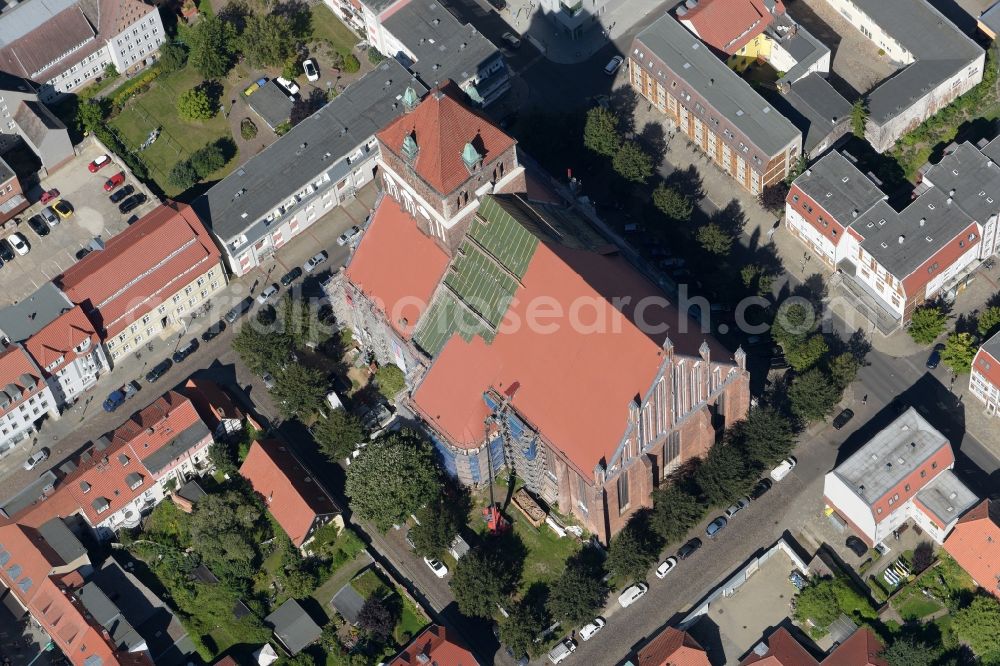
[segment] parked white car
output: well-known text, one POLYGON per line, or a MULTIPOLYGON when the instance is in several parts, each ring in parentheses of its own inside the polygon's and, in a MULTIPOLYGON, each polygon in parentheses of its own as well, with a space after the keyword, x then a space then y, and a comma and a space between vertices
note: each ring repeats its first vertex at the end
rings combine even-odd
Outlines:
POLYGON ((265 304, 273 297, 278 293, 279 289, 278 284, 272 284, 267 287, 259 294, 257 298, 257 302, 262 305, 265 304))
POLYGON ((314 60, 310 58, 302 62, 303 69, 307 77, 308 81, 313 82, 318 81, 319 77, 319 73, 314 60))
POLYGON ((657 567, 655 573, 658 578, 663 579, 669 572, 673 570, 677 563, 677 560, 674 556, 669 557, 657 567))
POLYGON ((448 573, 448 567, 436 559, 430 559, 425 557, 424 560, 427 565, 438 578, 444 578, 448 573))
POLYGON ((606 621, 602 618, 598 617, 580 629, 579 633, 580 637, 583 641, 587 641, 595 635, 606 625, 606 621))
POLYGON ((618 599, 620 606, 624 608, 630 606, 643 596, 645 595, 648 590, 648 586, 643 583, 638 583, 623 591, 623 592, 618 599))
POLYGON ((41 449, 30 456, 23 465, 23 469, 27 471, 31 470, 44 461, 49 457, 48 449, 41 449))
POLYGON ((780 481, 787 476, 796 465, 796 459, 789 457, 781 462, 781 463, 770 472, 770 477, 776 482, 780 481))
POLYGON ((274 80, 290 95, 297 95, 299 92, 299 87, 294 81, 287 79, 283 77, 278 77, 274 80))
POLYGON ((30 248, 25 239, 20 233, 15 232, 9 235, 7 239, 17 254, 23 256, 29 253, 30 248))
POLYGON ((328 255, 326 251, 321 251, 305 262, 303 268, 306 273, 310 273, 323 263, 328 259, 328 255))

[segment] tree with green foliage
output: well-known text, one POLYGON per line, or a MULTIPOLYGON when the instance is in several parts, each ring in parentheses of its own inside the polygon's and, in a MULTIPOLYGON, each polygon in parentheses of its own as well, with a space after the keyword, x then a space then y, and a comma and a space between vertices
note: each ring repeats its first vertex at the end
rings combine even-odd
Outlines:
POLYGON ((359 443, 365 441, 364 433, 359 418, 345 409, 341 408, 332 411, 324 416, 318 418, 312 428, 312 434, 320 451, 332 462, 337 462, 343 460, 353 452, 359 443))
POLYGON ((410 514, 416 511, 431 497, 437 496, 441 490, 441 483, 433 452, 427 442, 413 432, 403 431, 389 435, 367 445, 347 469, 345 492, 349 498, 352 510, 363 519, 373 522, 379 530, 385 531, 395 524, 402 524, 410 514))
POLYGON ((522 601, 515 604, 509 611, 509 615, 500 621, 499 630, 499 639, 502 644, 509 649, 519 658, 523 655, 536 656, 541 652, 540 643, 536 643, 534 639, 546 625, 547 620, 538 606, 526 601, 522 601))
POLYGON ((798 157, 785 179, 785 183, 790 186, 795 179, 807 169, 809 160, 807 154, 803 153, 798 156, 798 157))
POLYGON ((271 537, 271 528, 262 502, 251 490, 240 488, 206 495, 197 502, 189 521, 191 545, 217 577, 224 581, 231 590, 241 591, 246 589, 262 561, 258 544, 271 537))
POLYGON ((467 615, 485 618, 492 618, 497 613, 497 605, 505 601, 514 590, 521 574, 507 566, 500 554, 492 550, 488 544, 484 543, 473 549, 457 562, 450 582, 450 586, 460 611, 467 615))
POLYGON ((783 349, 785 357, 791 367, 797 372, 803 372, 816 365, 829 351, 829 347, 821 334, 817 333, 803 339, 792 339, 783 349))
POLYGON ((819 627, 826 628, 842 614, 857 622, 876 618, 877 614, 866 597, 855 590, 849 580, 843 577, 812 578, 808 585, 796 594, 794 603, 795 607, 794 617, 801 623, 810 620, 819 627))
POLYGON ((383 54, 376 48, 370 45, 367 51, 367 55, 369 62, 373 65, 377 66, 386 59, 386 56, 383 54))
POLYGON ((985 340, 995 334, 1000 328, 1000 306, 991 306, 982 311, 978 316, 977 321, 977 327, 980 337, 985 340))
POLYGON ((638 580, 644 578, 649 568, 655 562, 659 549, 655 541, 636 521, 632 520, 616 535, 611 539, 606 565, 609 572, 620 579, 626 581, 638 580))
POLYGON ((393 364, 386 364, 378 368, 375 375, 376 382, 379 391, 388 401, 393 402, 398 394, 405 388, 405 376, 400 368, 393 364))
POLYGON ((861 364, 854 355, 848 352, 846 352, 836 356, 829 361, 829 370, 831 378, 838 388, 842 390, 851 384, 855 379, 861 364))
POLYGON ((198 175, 199 179, 204 179, 221 168, 226 164, 226 159, 221 147, 218 143, 212 142, 193 152, 189 158, 189 161, 192 167, 198 175))
POLYGON ((274 387, 270 391, 272 397, 277 404, 278 409, 285 419, 295 417, 304 419, 317 413, 322 409, 329 387, 325 373, 320 369, 295 363, 291 363, 275 375, 274 387))
POLYGON ((792 427, 786 416, 769 406, 759 406, 751 409, 745 420, 736 425, 737 439, 746 455, 763 468, 769 467, 786 458, 792 451, 795 443, 792 427))
POLYGON ((622 140, 618 131, 619 119, 615 113, 598 105, 588 110, 584 127, 584 146, 590 150, 605 157, 614 157, 620 148, 622 140))
POLYGON ((675 188, 662 183, 654 189, 652 196, 654 206, 670 220, 681 222, 689 222, 693 209, 693 205, 690 200, 675 188))
POLYGON ((566 627, 578 625, 593 619, 595 615, 603 606, 607 593, 607 589, 601 578, 592 576, 580 566, 567 566, 560 577, 550 586, 547 607, 552 617, 566 627))
POLYGON ((754 480, 749 472, 746 459, 735 445, 730 441, 714 445, 695 472, 695 480, 709 506, 725 506, 746 493, 754 480))
POLYGON ((462 511, 464 504, 450 500, 442 494, 417 511, 416 516, 419 522, 410 527, 409 534, 417 554, 423 557, 440 559, 455 540, 461 527, 465 524, 467 517, 462 511))
POLYGON ((217 111, 203 85, 199 85, 191 89, 181 92, 177 99, 176 106, 178 113, 182 119, 192 121, 205 120, 213 118, 217 111))
POLYGON ((232 346, 246 366, 256 375, 261 375, 266 372, 276 376, 290 360, 290 350, 294 348, 290 337, 281 332, 259 330, 257 326, 251 325, 243 325, 232 340, 232 346))
POLYGON ((296 40, 293 34, 291 23, 288 17, 282 14, 270 13, 266 14, 252 13, 246 19, 244 27, 238 39, 239 51, 252 67, 270 66, 275 67, 282 66, 286 59, 295 53, 296 40))
POLYGON ((169 183, 178 189, 185 190, 191 187, 198 182, 198 174, 191 164, 189 160, 183 160, 176 163, 171 169, 167 178, 169 183))
POLYGON ((919 344, 925 345, 930 344, 944 332, 946 326, 947 316, 940 307, 933 305, 925 305, 914 309, 908 330, 912 339, 919 344))
POLYGON ((292 656, 282 656, 275 665, 277 666, 318 666, 315 656, 311 652, 304 650, 292 656))
POLYGON ((977 343, 970 333, 955 333, 949 334, 945 342, 945 346, 941 353, 941 361, 956 374, 963 374, 969 372, 977 350, 977 343))
POLYGON ((909 637, 902 637, 894 640, 882 650, 880 656, 891 666, 933 666, 940 655, 940 649, 923 642, 919 642, 909 637))
POLYGON ((689 530, 700 522, 706 513, 707 508, 697 500, 698 499, 674 484, 662 486, 653 492, 653 509, 650 522, 651 526, 663 540, 667 544, 675 543, 685 538, 689 530))
POLYGON ((857 138, 864 139, 866 126, 869 115, 869 110, 867 102, 864 98, 860 98, 854 102, 851 112, 851 124, 852 132, 857 138))
POLYGON ((644 184, 653 174, 653 163, 652 159, 639 144, 633 141, 624 141, 612 158, 612 167, 617 174, 628 181, 640 184, 644 184))
POLYGON ((982 664, 1000 664, 1000 601, 995 597, 980 591, 969 604, 952 613, 951 631, 975 653, 982 664))
POLYGON ((276 572, 276 579, 283 590, 292 598, 301 599, 311 594, 319 584, 318 578, 311 568, 307 566, 300 553, 285 533, 277 534, 275 540, 281 550, 281 557, 280 564, 276 572))
POLYGON ((75 119, 77 127, 82 133, 91 133, 104 126, 104 122, 111 110, 111 105, 107 98, 91 98, 80 102, 78 106, 75 119))
POLYGON ((190 48, 189 61, 196 71, 211 79, 220 78, 226 75, 232 66, 236 40, 236 34, 234 26, 213 15, 203 15, 197 24, 188 32, 187 39, 190 48))
POLYGON ((723 256, 727 255, 731 249, 735 239, 730 233, 724 230, 716 223, 710 222, 698 229, 696 236, 699 243, 706 251, 716 255, 723 256))
POLYGON ((163 73, 170 73, 178 71, 186 65, 188 57, 188 50, 184 45, 178 42, 167 42, 160 46, 158 64, 163 73))
POLYGON ((791 410, 793 414, 807 422, 821 419, 830 414, 841 396, 840 392, 829 376, 817 368, 813 368, 795 378, 788 392, 791 410))

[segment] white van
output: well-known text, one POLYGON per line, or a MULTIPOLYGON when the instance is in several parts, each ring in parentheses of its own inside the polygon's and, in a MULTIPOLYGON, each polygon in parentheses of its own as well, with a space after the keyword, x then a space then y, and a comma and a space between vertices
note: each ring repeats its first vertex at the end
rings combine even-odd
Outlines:
POLYGON ((623 591, 623 592, 618 599, 620 606, 624 608, 629 606, 642 597, 648 590, 648 586, 642 583, 638 583, 623 591))
POLYGON ((790 457, 784 460, 770 472, 770 477, 777 483, 787 476, 796 465, 795 459, 790 457))

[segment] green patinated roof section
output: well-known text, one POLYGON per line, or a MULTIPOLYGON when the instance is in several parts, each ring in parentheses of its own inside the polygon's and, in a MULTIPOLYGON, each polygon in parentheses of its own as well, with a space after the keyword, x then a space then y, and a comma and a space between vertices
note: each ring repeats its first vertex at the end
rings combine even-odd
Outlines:
POLYGON ((414 337, 415 342, 432 356, 436 356, 453 334, 457 333, 469 342, 476 334, 491 343, 496 330, 503 318, 538 245, 538 239, 515 219, 507 209, 488 196, 484 198, 467 234, 444 279, 444 287, 439 290, 428 311, 422 318, 414 337))
MULTIPOLYGON (((493 197, 485 197, 467 234, 519 279, 523 278, 538 243, 537 237, 519 223, 520 214, 516 218, 510 210, 493 197)), ((515 212, 520 213, 516 208, 511 207, 515 212)))

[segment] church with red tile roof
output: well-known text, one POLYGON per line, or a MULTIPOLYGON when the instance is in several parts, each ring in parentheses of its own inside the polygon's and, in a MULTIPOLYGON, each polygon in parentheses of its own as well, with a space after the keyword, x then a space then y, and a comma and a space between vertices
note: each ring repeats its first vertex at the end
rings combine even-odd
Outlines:
POLYGON ((465 484, 479 484, 508 460, 532 493, 579 520, 605 543, 639 508, 650 505, 650 493, 668 473, 688 459, 706 453, 723 427, 744 417, 750 400, 743 352, 730 353, 685 316, 586 219, 562 201, 532 199, 514 139, 460 103, 447 84, 419 99, 410 90, 404 98, 405 113, 377 134, 384 192, 347 266, 326 286, 337 315, 381 364, 394 363, 406 373, 408 390, 404 399, 429 429, 446 470, 465 484))

